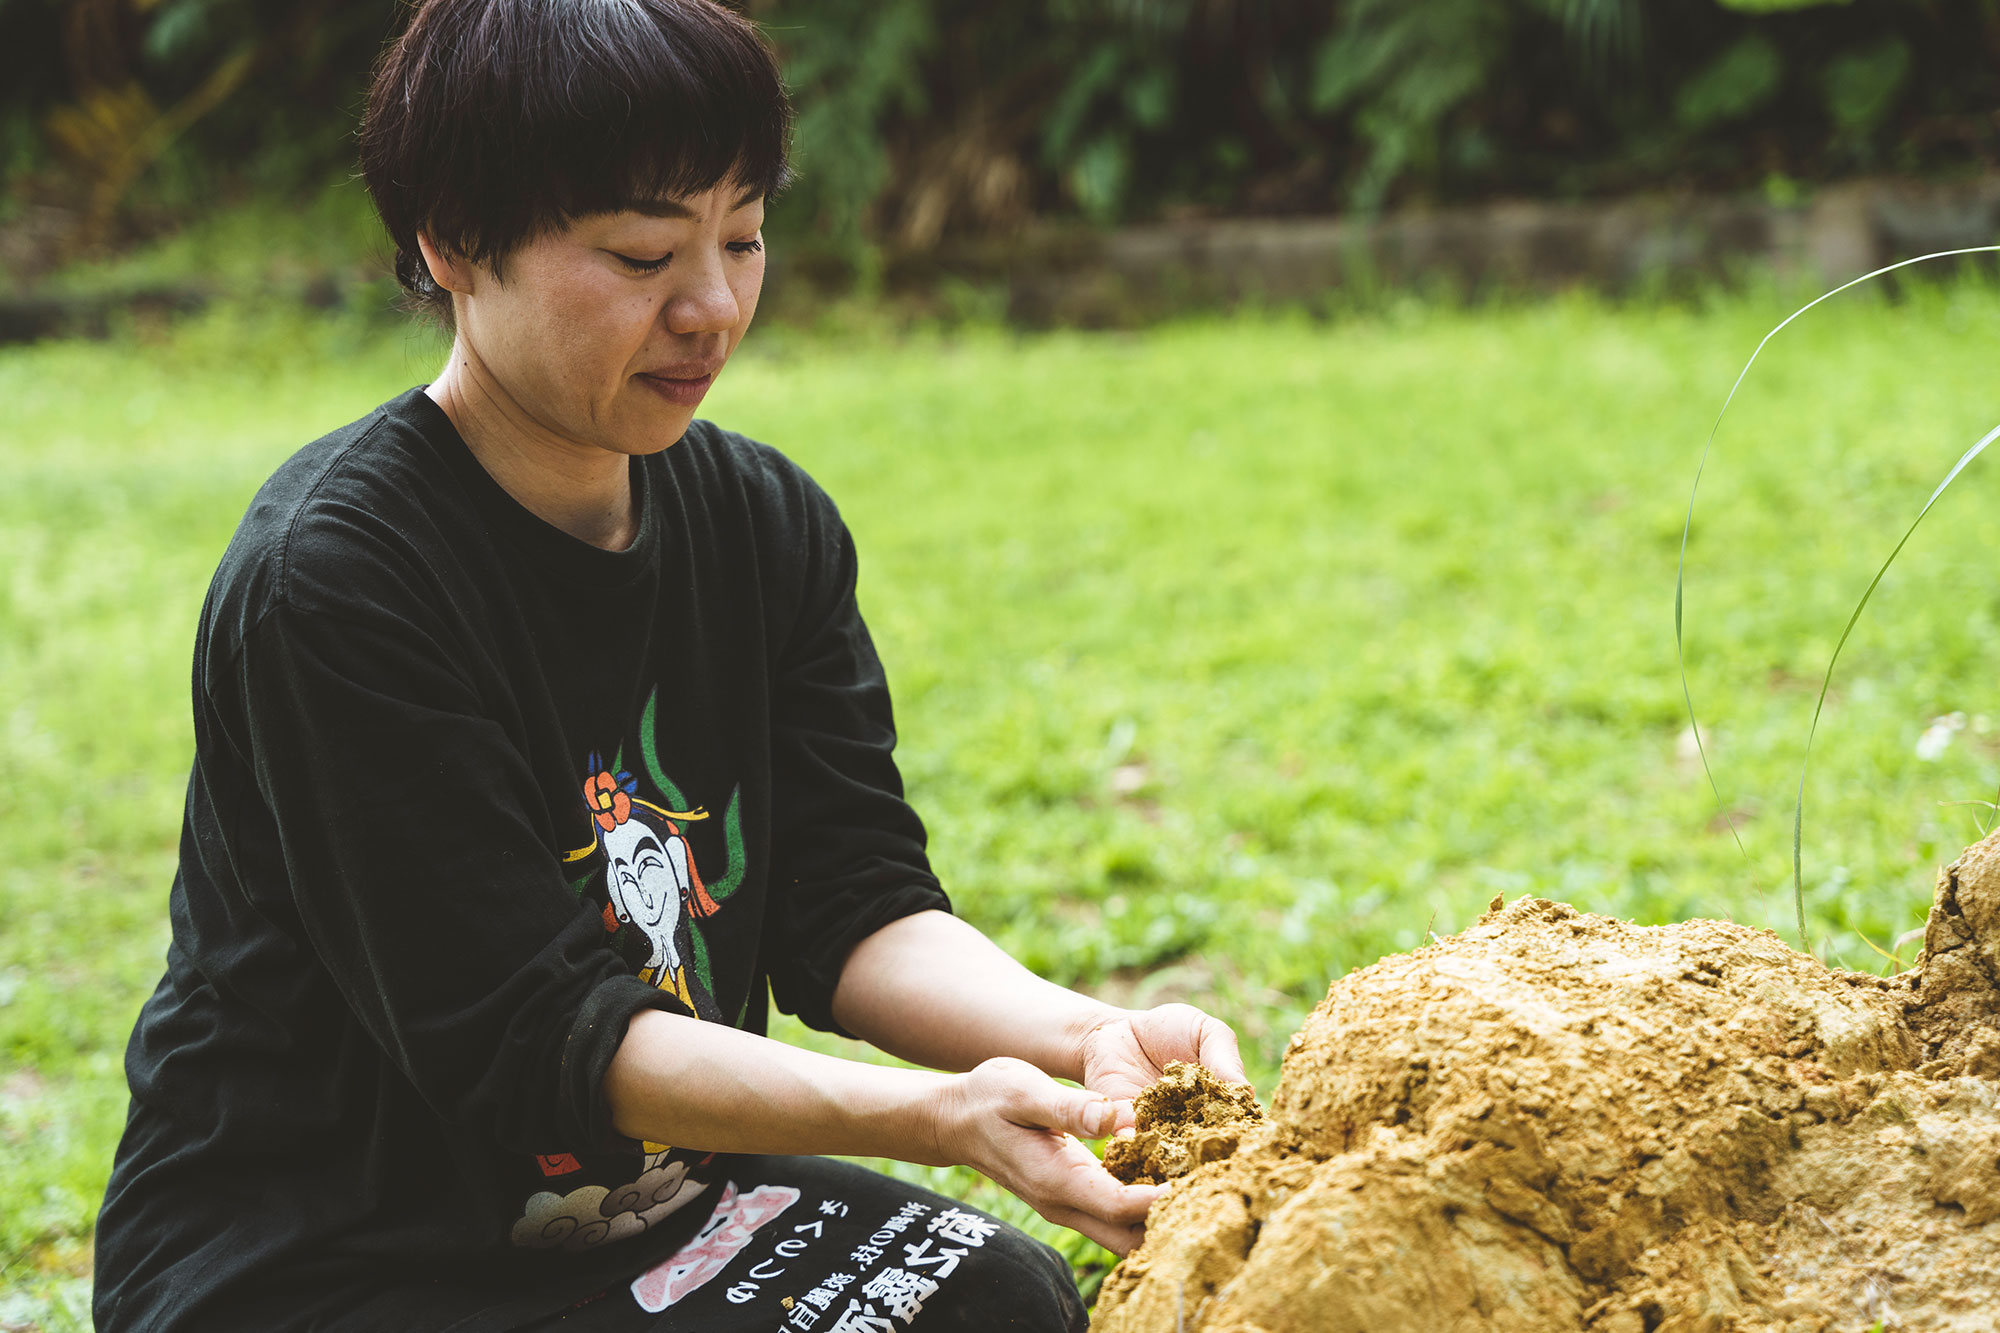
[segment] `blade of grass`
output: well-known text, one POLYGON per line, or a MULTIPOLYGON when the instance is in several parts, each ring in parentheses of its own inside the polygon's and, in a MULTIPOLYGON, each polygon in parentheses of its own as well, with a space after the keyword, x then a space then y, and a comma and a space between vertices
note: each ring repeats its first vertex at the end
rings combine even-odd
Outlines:
POLYGON ((1888 570, 1930 510, 1965 468, 2000 435, 2000 426, 1996 426, 1963 454, 1942 480, 1877 572, 1850 617, 1831 656, 1815 706, 1803 757, 1794 821, 1793 862, 1795 904, 1802 941, 1806 941, 1802 878, 1802 821, 1806 779, 1811 749, 1836 663, 1858 620, 1888 570))
MULTIPOLYGON (((1829 290, 1789 315, 1762 338, 1733 383, 1705 441, 1691 488, 1677 562, 1674 602, 1674 626, 1677 661, 1686 709, 1702 766, 1718 808, 1745 860, 1750 860, 1729 806, 1723 797, 1707 754, 1692 699, 1685 655, 1684 604, 1686 553, 1700 482, 1721 423, 1745 379, 1765 348, 1779 333, 1814 307, 1850 289, 1896 270, 1937 259, 1974 254, 2000 252, 2000 246, 1988 245, 1935 252, 1899 261, 1872 271, 1829 290)), ((1799 811, 1795 811, 1794 858, 1795 909, 1803 950, 1810 953, 1811 947, 1804 916, 1800 868, 1800 841, 1804 779, 1802 773, 1799 811)), ((1939 488, 1938 495, 1985 444, 1984 440, 1957 465, 1939 488)), ((1826 691, 1824 686, 1815 709, 1813 726, 1815 730, 1826 691)), ((1827 678, 1830 683, 1832 665, 1830 661, 1827 678)), ((1808 756, 1812 739, 1809 734, 1807 745, 1808 756)), ((1858 618, 1861 609, 1857 606, 1854 618, 1858 618)))
POLYGON ((1897 954, 1884 949, 1869 938, 1867 934, 1857 929, 1856 933, 1870 949, 1897 969, 1905 967, 1897 954))
MULTIPOLYGON (((2000 812, 2000 802, 1973 799, 1969 800, 1947 801, 1938 802, 1942 807, 1977 806, 1989 811, 2000 812)), ((1976 824, 1983 839, 1990 831, 1984 816, 1975 816, 1976 824)))

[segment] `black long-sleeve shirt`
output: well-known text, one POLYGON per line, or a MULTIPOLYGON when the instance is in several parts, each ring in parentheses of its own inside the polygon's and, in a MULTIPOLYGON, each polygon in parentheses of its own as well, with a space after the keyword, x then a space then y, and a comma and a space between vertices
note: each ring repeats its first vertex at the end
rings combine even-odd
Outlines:
POLYGON ((486 473, 433 400, 416 389, 297 453, 261 488, 224 556, 201 615, 193 675, 195 742, 165 976, 142 1012, 126 1056, 132 1106, 98 1227, 96 1314, 100 1331, 321 1327, 465 1328, 564 1299, 669 1254, 707 1215, 713 1161, 615 1133, 599 1085, 632 1014, 655 1007, 762 1031, 767 997, 825 1029, 841 965, 856 942, 901 914, 948 905, 927 864, 923 828, 902 797, 886 681, 854 601, 855 551, 831 500, 779 452, 698 421, 672 448, 631 462, 641 527, 629 549, 610 553, 572 538, 521 507, 486 473))

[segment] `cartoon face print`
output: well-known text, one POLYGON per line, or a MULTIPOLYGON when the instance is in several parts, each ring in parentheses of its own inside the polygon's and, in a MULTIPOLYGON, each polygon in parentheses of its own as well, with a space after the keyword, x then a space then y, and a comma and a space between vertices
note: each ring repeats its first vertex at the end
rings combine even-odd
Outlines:
POLYGON ((649 812, 636 809, 628 819, 602 835, 610 900, 618 919, 643 931, 654 946, 648 967, 678 969, 684 964, 675 936, 681 920, 683 904, 692 892, 691 861, 687 841, 670 821, 648 819, 649 812))
MULTIPOLYGON (((669 811, 636 797, 637 784, 630 773, 602 767, 593 753, 583 793, 597 830, 593 844, 566 857, 568 861, 601 849, 605 857, 609 911, 607 929, 630 925, 642 933, 650 944, 650 954, 641 975, 652 984, 676 994, 696 1015, 708 1017, 715 1008, 705 964, 689 967, 692 939, 690 918, 712 916, 720 909, 701 879, 680 823, 708 818, 705 810, 669 811)), ((724 892, 734 886, 726 876, 724 892)))

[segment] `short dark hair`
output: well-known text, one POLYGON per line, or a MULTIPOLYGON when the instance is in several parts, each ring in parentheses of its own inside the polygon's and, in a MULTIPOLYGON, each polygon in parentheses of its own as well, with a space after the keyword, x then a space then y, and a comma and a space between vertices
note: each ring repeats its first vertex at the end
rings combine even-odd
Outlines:
POLYGON ((788 151, 792 112, 775 56, 750 20, 714 0, 420 0, 402 34, 386 50, 375 71, 360 134, 360 165, 371 196, 396 248, 395 275, 407 291, 449 319, 449 297, 434 284, 416 243, 421 230, 444 252, 495 268, 517 247, 578 217, 699 193, 728 181, 773 197, 789 180, 788 151))

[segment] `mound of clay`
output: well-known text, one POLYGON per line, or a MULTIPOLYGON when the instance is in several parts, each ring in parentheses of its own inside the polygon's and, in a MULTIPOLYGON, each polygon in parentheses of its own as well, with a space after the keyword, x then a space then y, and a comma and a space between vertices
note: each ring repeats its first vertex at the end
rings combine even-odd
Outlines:
POLYGON ((1828 1333, 1872 1328, 1989 1333, 2000 1325, 2000 833, 1942 873, 1919 967, 1894 979, 1831 971, 1766 932, 1712 920, 1643 928, 1532 898, 1493 908, 1470 930, 1430 948, 1385 959, 1338 981, 1289 1046, 1268 1122, 1239 1129, 1238 1151, 1175 1180, 1151 1212, 1146 1243, 1107 1278, 1096 1313, 1099 1333, 1828 1333))
POLYGON ((1170 1061, 1163 1077, 1135 1099, 1136 1132, 1132 1137, 1114 1140, 1107 1146, 1103 1163, 1111 1174, 1127 1184, 1161 1184, 1184 1175, 1204 1163, 1227 1158, 1238 1149, 1242 1134, 1265 1118, 1250 1084, 1226 1084, 1201 1066, 1170 1061))

